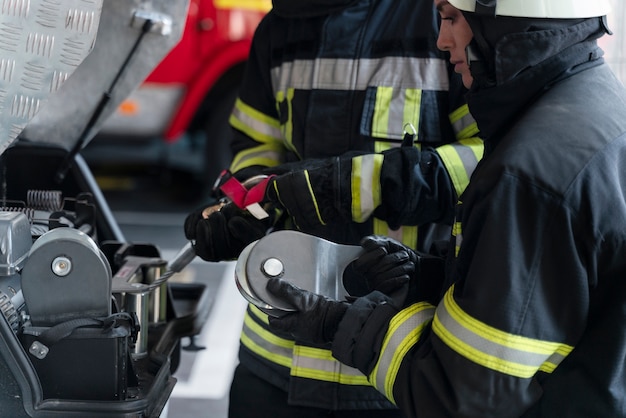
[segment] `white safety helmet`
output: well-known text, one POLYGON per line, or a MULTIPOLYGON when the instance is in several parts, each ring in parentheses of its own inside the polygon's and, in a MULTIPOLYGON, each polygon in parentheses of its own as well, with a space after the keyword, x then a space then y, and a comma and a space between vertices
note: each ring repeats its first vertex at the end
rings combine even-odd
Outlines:
POLYGON ((496 16, 522 17, 529 18, 574 19, 595 17, 607 15, 611 10, 609 0, 448 0, 450 4, 461 11, 481 13, 496 16))

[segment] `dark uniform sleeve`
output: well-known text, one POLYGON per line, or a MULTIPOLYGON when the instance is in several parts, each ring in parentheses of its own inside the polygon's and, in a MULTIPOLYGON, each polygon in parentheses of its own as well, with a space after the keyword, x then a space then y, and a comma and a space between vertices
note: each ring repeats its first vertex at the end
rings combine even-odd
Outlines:
POLYGON ((463 242, 459 252, 454 281, 436 307, 423 302, 395 312, 383 299, 363 301, 348 310, 333 343, 333 354, 343 362, 359 369, 369 377, 370 382, 409 416, 416 417, 464 416, 497 417, 520 416, 542 396, 541 384, 572 351, 582 332, 588 310, 589 295, 587 270, 582 260, 593 257, 591 248, 579 248, 580 243, 595 242, 595 237, 584 238, 572 216, 559 200, 539 188, 519 182, 515 177, 506 175, 494 188, 463 196, 463 204, 469 211, 459 208, 458 217, 467 228, 456 227, 455 243, 463 242))
POLYGON ((274 166, 281 163, 285 150, 271 80, 271 52, 270 26, 276 23, 277 19, 273 12, 269 12, 260 23, 255 33, 239 95, 230 118, 230 124, 234 130, 231 148, 234 156, 230 169, 234 173, 246 169, 249 173, 251 167, 261 168, 274 166))

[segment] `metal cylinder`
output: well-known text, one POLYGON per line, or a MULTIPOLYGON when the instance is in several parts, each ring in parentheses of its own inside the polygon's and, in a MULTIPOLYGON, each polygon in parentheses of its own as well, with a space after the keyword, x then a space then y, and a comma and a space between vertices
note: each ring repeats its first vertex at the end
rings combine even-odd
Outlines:
MULTIPOLYGON (((148 292, 142 291, 135 292, 127 292, 122 295, 123 305, 123 311, 131 313, 135 313, 139 321, 140 329, 137 336, 137 340, 131 354, 134 358, 142 358, 148 354, 148 334, 149 312, 148 306, 149 302, 149 296, 148 292)), ((143 286, 140 284, 131 284, 139 289, 143 286)))
POLYGON ((166 322, 167 318, 167 280, 162 280, 162 274, 166 266, 164 262, 163 264, 146 267, 143 270, 143 280, 144 284, 149 285, 155 284, 155 286, 149 286, 153 289, 149 292, 148 301, 148 319, 151 324, 157 324, 166 322))

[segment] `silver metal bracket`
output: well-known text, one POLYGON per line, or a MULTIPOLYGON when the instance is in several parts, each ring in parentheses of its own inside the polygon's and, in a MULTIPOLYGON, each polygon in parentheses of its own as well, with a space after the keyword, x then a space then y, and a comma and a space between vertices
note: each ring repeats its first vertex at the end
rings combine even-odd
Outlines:
POLYGON ((151 24, 149 32, 159 34, 166 37, 172 33, 172 18, 167 15, 152 11, 140 10, 136 10, 133 15, 131 22, 131 27, 138 29, 142 29, 147 22, 151 24))
POLYGON ((29 349, 29 353, 40 360, 45 358, 49 352, 49 348, 45 345, 38 341, 34 341, 30 346, 29 349))
POLYGON ((235 276, 237 287, 244 298, 267 314, 277 316, 285 312, 296 311, 292 306, 267 291, 266 285, 269 278, 280 277, 303 289, 337 300, 343 300, 348 294, 343 284, 343 273, 346 267, 362 253, 363 249, 359 246, 337 244, 314 236, 295 231, 276 231, 248 245, 240 255, 235 268, 235 276))

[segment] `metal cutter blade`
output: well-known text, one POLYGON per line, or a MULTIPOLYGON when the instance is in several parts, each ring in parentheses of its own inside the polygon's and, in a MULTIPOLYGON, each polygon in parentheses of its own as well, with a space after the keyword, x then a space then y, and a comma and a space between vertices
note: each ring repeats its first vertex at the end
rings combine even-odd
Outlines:
POLYGON ((288 303, 267 292, 266 285, 268 278, 280 277, 303 289, 337 300, 343 300, 348 294, 343 284, 343 272, 347 266, 361 254, 363 250, 361 246, 342 245, 310 235, 295 231, 276 231, 251 244, 244 249, 237 261, 235 272, 236 283, 244 298, 269 315, 278 316, 286 312, 292 312, 296 310, 288 303))

